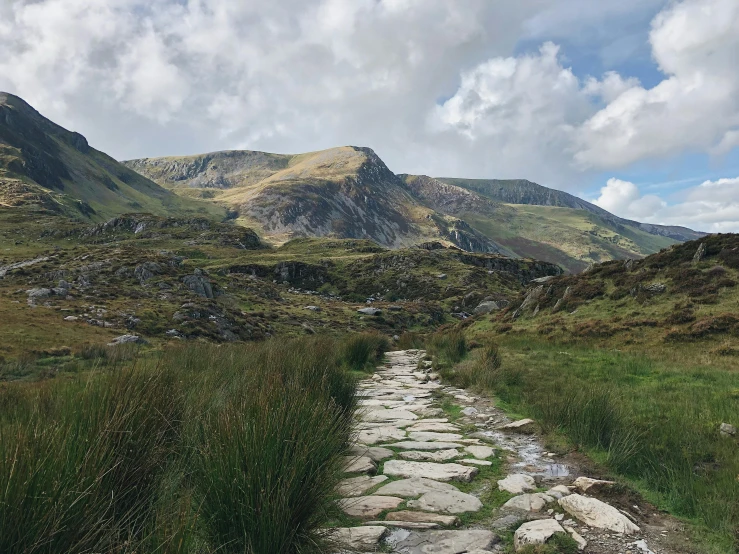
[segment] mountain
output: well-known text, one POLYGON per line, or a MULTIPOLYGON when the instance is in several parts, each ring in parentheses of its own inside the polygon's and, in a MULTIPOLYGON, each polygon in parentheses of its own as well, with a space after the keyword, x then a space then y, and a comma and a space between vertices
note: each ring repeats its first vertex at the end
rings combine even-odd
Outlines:
POLYGON ((81 134, 68 131, 44 117, 24 101, 16 96, 0 92, 0 206, 13 207, 27 207, 84 219, 101 220, 126 212, 147 212, 163 215, 194 213, 215 215, 223 210, 207 203, 184 199, 121 164, 109 156, 92 148, 81 134))
POLYGON ((297 155, 285 155, 248 151, 217 152, 203 155, 132 160, 123 162, 128 167, 182 195, 208 199, 229 207, 234 218, 240 223, 253 227, 279 244, 296 237, 329 236, 339 238, 368 238, 384 246, 398 248, 432 240, 440 240, 466 250, 494 253, 507 251, 453 215, 439 213, 418 202, 408 190, 403 180, 392 172, 370 148, 347 146, 297 155))
POLYGON ((703 237, 707 233, 697 232, 687 228, 678 226, 667 226, 642 223, 618 217, 603 209, 566 192, 551 189, 530 181, 521 179, 516 180, 437 178, 440 182, 470 190, 495 201, 512 204, 560 207, 582 210, 595 214, 604 220, 619 225, 636 227, 650 234, 667 237, 682 242, 693 240, 703 237))
POLYGON ((676 243, 699 238, 706 234, 680 227, 668 227, 641 223, 620 218, 594 205, 567 193, 550 189, 529 181, 472 180, 444 178, 437 179, 426 176, 402 175, 410 192, 422 203, 442 213, 461 218, 477 231, 516 254, 557 263, 571 272, 581 271, 590 264, 615 259, 641 258, 676 243))

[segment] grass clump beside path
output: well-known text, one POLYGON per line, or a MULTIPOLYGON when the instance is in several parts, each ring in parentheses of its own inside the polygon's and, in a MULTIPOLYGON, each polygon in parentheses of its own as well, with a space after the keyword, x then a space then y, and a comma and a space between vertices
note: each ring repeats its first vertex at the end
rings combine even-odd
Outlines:
POLYGON ((341 475, 341 461, 349 443, 356 385, 342 358, 343 343, 331 339, 308 337, 289 341, 233 346, 191 345, 167 351, 157 360, 122 369, 36 384, 12 383, 0 390, 0 551, 22 554, 68 552, 260 553, 321 552, 326 540, 319 530, 333 501, 336 484, 341 475))
MULTIPOLYGON (((657 502, 672 513, 692 519, 707 533, 706 539, 713 552, 734 552, 739 550, 739 444, 735 438, 722 436, 718 429, 722 421, 739 426, 739 375, 734 371, 706 365, 705 360, 686 350, 655 351, 649 356, 643 353, 628 353, 582 345, 560 345, 527 337, 501 337, 501 364, 472 381, 486 387, 515 410, 534 417, 548 430, 565 434, 575 445, 583 448, 616 472, 630 479, 644 490, 652 491, 657 502)), ((463 362, 460 374, 492 366, 484 361, 490 354, 482 349, 480 359, 463 362)))

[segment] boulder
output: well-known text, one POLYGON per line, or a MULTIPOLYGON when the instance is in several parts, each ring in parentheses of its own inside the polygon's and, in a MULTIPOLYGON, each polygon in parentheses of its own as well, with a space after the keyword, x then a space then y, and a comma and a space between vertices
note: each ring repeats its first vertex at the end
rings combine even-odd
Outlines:
POLYGON ((377 308, 369 307, 365 307, 367 308, 361 308, 356 311, 359 313, 365 315, 374 316, 378 316, 382 314, 382 310, 381 310, 377 308))
POLYGON ((125 334, 127 335, 122 335, 115 338, 107 345, 110 346, 114 346, 124 344, 144 344, 147 342, 140 337, 135 335, 125 334))
POLYGON ((474 310, 474 315, 481 315, 489 313, 500 310, 500 306, 496 302, 492 301, 486 301, 479 304, 474 310))
POLYGON ((567 533, 554 519, 545 519, 525 523, 518 528, 514 534, 514 547, 516 551, 521 551, 526 545, 544 545, 555 533, 567 533))
POLYGON ((456 514, 479 511, 483 506, 482 502, 477 497, 458 491, 437 491, 423 494, 418 500, 410 500, 406 503, 409 508, 432 512, 438 512, 450 514, 456 514))
POLYGON ((614 532, 628 534, 639 532, 639 528, 623 514, 613 507, 595 498, 585 497, 578 494, 573 494, 562 498, 558 501, 561 507, 569 514, 575 518, 592 527, 609 530, 614 532))
POLYGON ((728 437, 734 437, 737 435, 737 431, 736 427, 730 424, 726 423, 721 423, 719 429, 721 436, 728 437))
POLYGON ((536 489, 536 484, 534 478, 525 474, 512 474, 503 479, 498 481, 499 490, 508 492, 515 495, 522 494, 527 491, 532 491, 536 489))
POLYGON ((211 299, 215 297, 213 288, 210 282, 201 270, 196 269, 193 275, 187 275, 182 278, 182 282, 193 292, 199 296, 211 299))

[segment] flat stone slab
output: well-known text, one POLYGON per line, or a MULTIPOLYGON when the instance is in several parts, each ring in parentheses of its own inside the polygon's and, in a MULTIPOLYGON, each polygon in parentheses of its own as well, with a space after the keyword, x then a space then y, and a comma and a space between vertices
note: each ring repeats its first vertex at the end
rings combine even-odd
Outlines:
POLYGON ((403 529, 420 530, 437 529, 441 526, 439 523, 425 522, 412 522, 397 520, 399 521, 390 521, 386 520, 384 521, 373 521, 367 522, 367 525, 383 525, 389 527, 399 528, 403 529))
POLYGON ((578 477, 573 484, 580 492, 593 494, 605 489, 612 487, 616 483, 613 481, 602 480, 585 477, 578 477))
POLYGON ((361 496, 368 490, 382 483, 388 479, 388 477, 384 475, 373 476, 375 477, 363 476, 344 479, 340 481, 337 490, 338 494, 344 497, 350 497, 361 496))
POLYGON ((452 432, 459 431, 459 427, 456 425, 451 423, 431 422, 423 420, 407 428, 408 431, 419 432, 423 431, 428 432, 452 432))
POLYGON ((407 460, 420 461, 445 462, 459 457, 461 456, 460 452, 455 449, 445 449, 447 450, 429 451, 406 451, 398 453, 400 457, 407 460))
POLYGON ((461 530, 457 531, 442 531, 412 532, 399 540, 395 541, 391 535, 389 541, 397 552, 405 554, 464 554, 476 550, 487 550, 499 541, 498 537, 491 531, 481 530, 461 530))
POLYGON ((492 447, 475 445, 465 446, 465 451, 469 453, 476 458, 481 459, 486 459, 492 457, 496 451, 492 447))
POLYGON ((374 408, 359 414, 359 418, 364 421, 371 422, 390 422, 396 420, 417 420, 418 416, 411 412, 401 408, 381 409, 374 408))
POLYGON ((413 509, 451 514, 458 514, 468 512, 478 512, 483 506, 482 502, 476 497, 459 491, 438 491, 424 494, 417 500, 409 500, 406 505, 413 509))
POLYGON ((349 516, 365 519, 375 518, 383 511, 396 508, 404 500, 400 498, 387 496, 359 496, 361 497, 339 499, 338 503, 339 507, 349 516))
POLYGON ((377 468, 376 464, 369 457, 363 456, 345 456, 343 470, 346 473, 374 473, 377 468))
POLYGON ((640 531, 639 527, 637 526, 623 514, 613 507, 595 498, 585 497, 578 494, 572 494, 562 498, 558 501, 560 506, 569 514, 589 526, 624 534, 632 534, 640 531))
POLYGON ((427 432, 417 431, 417 432, 409 432, 409 439, 417 441, 446 441, 450 442, 463 439, 463 435, 456 433, 427 432))
POLYGON ((402 429, 390 426, 377 427, 379 428, 361 430, 356 433, 356 441, 362 444, 371 445, 393 441, 401 440, 406 437, 406 432, 402 429))
POLYGON ((389 444, 385 446, 398 448, 404 450, 435 450, 452 449, 463 448, 463 445, 458 443, 435 442, 421 441, 403 441, 392 444, 389 444))
POLYGON ((387 514, 386 519, 388 521, 422 522, 430 522, 439 524, 445 526, 456 526, 460 524, 460 520, 456 516, 436 514, 421 512, 404 510, 404 511, 391 512, 387 514))
POLYGON ((422 477, 444 482, 453 480, 465 482, 470 482, 479 471, 477 468, 454 463, 449 463, 443 464, 428 462, 421 462, 398 460, 390 460, 385 463, 383 473, 390 476, 403 477, 407 478, 416 477, 422 477))
POLYGON ((355 551, 363 551, 374 550, 377 545, 380 541, 387 533, 387 527, 380 525, 374 525, 372 526, 367 526, 347 528, 339 528, 331 530, 330 536, 339 546, 355 551))
POLYGON ((381 447, 370 447, 360 444, 356 444, 351 447, 350 452, 351 455, 368 457, 375 462, 379 462, 394 457, 395 453, 389 449, 381 447))
POLYGON ((525 474, 512 474, 497 482, 500 490, 503 491, 518 495, 528 491, 534 491, 536 487, 534 478, 525 474))
POLYGON ((459 460, 461 463, 478 466, 483 467, 489 467, 493 465, 491 461, 476 459, 478 458, 467 458, 465 459, 459 460))
POLYGON ((522 549, 527 545, 544 545, 555 533, 567 533, 554 519, 545 519, 525 523, 518 528, 514 534, 514 547, 517 551, 522 549))
POLYGON ((407 498, 414 498, 426 493, 433 492, 455 492, 459 490, 456 487, 450 484, 437 481, 430 479, 415 477, 416 478, 405 479, 391 482, 385 485, 375 492, 376 495, 397 496, 407 498))

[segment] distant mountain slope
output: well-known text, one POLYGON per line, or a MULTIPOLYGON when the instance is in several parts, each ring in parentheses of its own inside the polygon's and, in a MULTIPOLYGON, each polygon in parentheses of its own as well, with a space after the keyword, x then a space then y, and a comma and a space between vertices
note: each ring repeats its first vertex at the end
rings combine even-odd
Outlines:
POLYGON ((528 181, 514 181, 439 179, 423 176, 403 175, 404 180, 410 192, 422 203, 440 212, 461 218, 479 232, 520 256, 531 257, 556 263, 572 272, 580 271, 590 264, 613 259, 640 258, 692 236, 700 237, 704 234, 681 228, 670 228, 638 223, 619 218, 600 208, 569 194, 544 187, 528 181))
POLYGON ((683 227, 675 226, 664 226, 638 222, 618 217, 595 205, 568 193, 548 188, 527 180, 466 179, 452 178, 438 178, 437 180, 446 184, 458 186, 467 190, 473 191, 492 200, 505 203, 513 204, 561 207, 587 211, 597 215, 603 219, 621 225, 635 226, 649 234, 663 236, 682 242, 697 239, 707 234, 683 227))
POLYGON ((274 241, 279 242, 302 236, 331 236, 341 238, 369 238, 384 246, 396 248, 430 240, 441 240, 468 250, 480 252, 507 252, 495 243, 453 216, 437 213, 416 201, 404 184, 370 148, 347 146, 297 155, 284 155, 247 151, 218 152, 195 156, 142 159, 123 162, 128 167, 183 195, 207 198, 229 207, 240 222, 257 227, 274 241))
POLYGON ((0 206, 12 207, 30 206, 79 218, 100 220, 125 212, 147 212, 163 215, 193 213, 212 214, 223 212, 210 204, 184 199, 129 169, 105 154, 90 147, 86 139, 78 133, 71 132, 48 120, 17 96, 0 92, 0 206))

